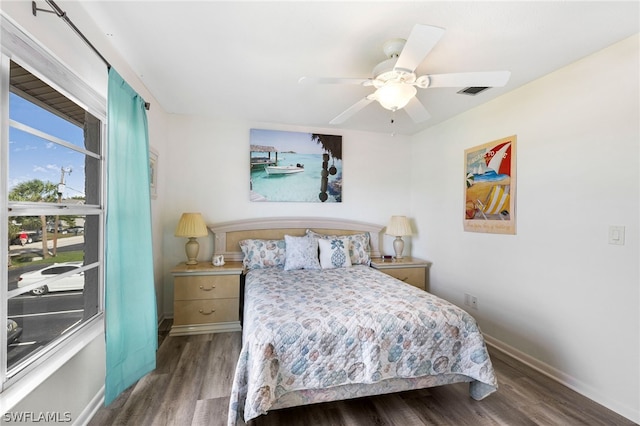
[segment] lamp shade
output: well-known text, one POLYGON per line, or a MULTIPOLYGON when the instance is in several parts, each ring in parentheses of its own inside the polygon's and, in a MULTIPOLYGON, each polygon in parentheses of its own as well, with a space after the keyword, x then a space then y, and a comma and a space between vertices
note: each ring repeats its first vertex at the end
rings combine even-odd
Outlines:
POLYGON ((408 236, 413 234, 408 218, 405 216, 392 216, 387 226, 385 234, 393 236, 408 236))
POLYGON ((175 237, 200 237, 208 235, 208 230, 203 218, 200 213, 183 213, 176 228, 175 233, 175 237))

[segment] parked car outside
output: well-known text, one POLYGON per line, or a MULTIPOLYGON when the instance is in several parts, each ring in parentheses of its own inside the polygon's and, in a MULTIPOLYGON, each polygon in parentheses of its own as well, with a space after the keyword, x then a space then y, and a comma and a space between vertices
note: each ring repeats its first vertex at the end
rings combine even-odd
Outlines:
POLYGON ((34 234, 33 232, 20 231, 22 232, 17 233, 13 239, 10 242, 11 245, 23 245, 22 239, 24 236, 25 240, 24 244, 32 243, 34 234))
MULTIPOLYGON (((42 239, 42 235, 41 231, 28 231, 26 232, 27 236, 26 243, 28 244, 34 242, 41 241, 42 239)), ((13 238, 10 242, 11 245, 21 245, 22 243, 21 244, 20 234, 17 234, 14 239, 13 238)))
POLYGON ((7 321, 7 345, 14 343, 21 335, 23 330, 18 324, 15 320, 9 318, 7 321))
MULTIPOLYGON (((61 225, 58 225, 58 234, 67 234, 69 231, 61 225)), ((55 232, 56 228, 53 226, 48 226, 46 231, 52 234, 55 232)))
MULTIPOLYGON (((11 240, 10 244, 13 245, 22 245, 22 240, 21 242, 20 234, 18 234, 15 238, 11 240)), ((26 243, 32 243, 33 241, 32 236, 31 236, 27 234, 26 243)))
MULTIPOLYGON (((19 288, 24 287, 51 277, 57 275, 78 269, 84 265, 81 261, 71 262, 56 263, 42 269, 20 275, 17 286, 19 288)), ((83 290, 84 286, 84 272, 78 272, 69 276, 52 282, 41 287, 35 288, 30 292, 34 295, 42 295, 51 292, 77 290, 83 290)))

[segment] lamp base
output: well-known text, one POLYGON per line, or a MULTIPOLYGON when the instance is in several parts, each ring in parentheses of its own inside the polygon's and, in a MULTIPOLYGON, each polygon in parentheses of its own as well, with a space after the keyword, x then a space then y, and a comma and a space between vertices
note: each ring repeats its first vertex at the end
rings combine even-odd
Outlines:
POLYGON ((189 241, 185 244, 185 251, 187 256, 187 260, 186 265, 194 265, 198 264, 197 257, 199 250, 199 244, 195 237, 189 237, 189 241))
POLYGON ((401 237, 402 236, 396 236, 396 238, 393 242, 393 246, 395 253, 395 258, 398 259, 402 259, 402 255, 404 247, 404 242, 401 237))

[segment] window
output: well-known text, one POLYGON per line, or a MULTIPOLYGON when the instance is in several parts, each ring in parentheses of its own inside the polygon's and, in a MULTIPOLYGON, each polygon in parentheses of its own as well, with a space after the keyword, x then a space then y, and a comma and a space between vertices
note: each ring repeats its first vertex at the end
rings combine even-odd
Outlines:
POLYGON ((0 170, 6 171, 0 180, 0 193, 6 206, 0 218, 3 244, 0 253, 6 257, 1 266, 2 283, 0 297, 2 317, 0 321, 0 376, 3 390, 56 354, 64 352, 69 341, 102 316, 104 197, 104 103, 97 94, 3 18, 2 51, 0 89, 1 96, 0 115, 0 170), (5 38, 5 28, 14 36, 5 38))

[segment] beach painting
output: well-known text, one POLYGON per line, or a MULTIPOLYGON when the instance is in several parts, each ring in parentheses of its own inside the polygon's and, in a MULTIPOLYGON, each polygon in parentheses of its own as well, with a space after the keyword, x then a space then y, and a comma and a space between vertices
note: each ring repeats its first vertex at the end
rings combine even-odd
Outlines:
POLYGON ((286 131, 258 129, 250 129, 250 201, 255 202, 299 202, 338 203, 342 202, 342 136, 286 131))
POLYGON ((464 230, 470 232, 505 234, 516 234, 516 214, 515 210, 516 188, 516 135, 487 143, 465 150, 465 175, 464 192, 465 196, 464 223, 464 230))

